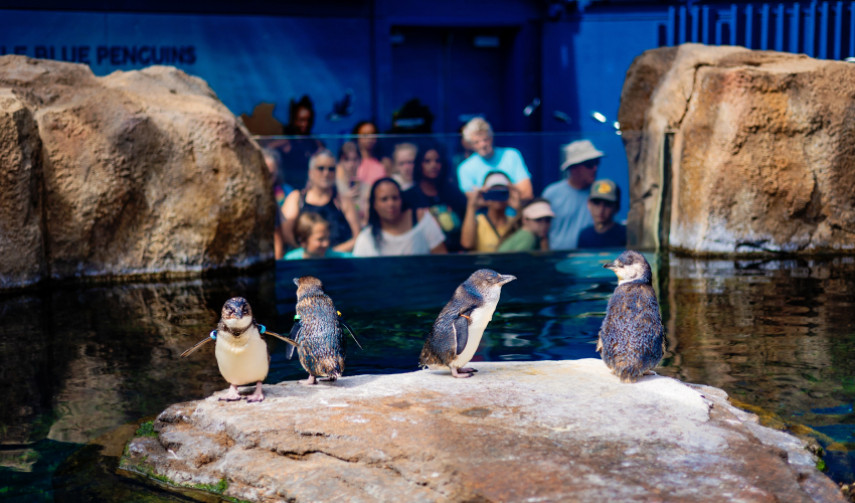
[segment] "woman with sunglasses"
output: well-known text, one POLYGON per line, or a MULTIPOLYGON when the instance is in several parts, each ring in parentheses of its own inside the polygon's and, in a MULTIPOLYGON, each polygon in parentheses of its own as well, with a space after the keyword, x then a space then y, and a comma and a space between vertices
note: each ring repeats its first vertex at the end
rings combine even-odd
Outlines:
POLYGON ((293 247, 298 247, 294 233, 297 217, 303 212, 311 211, 319 214, 329 223, 330 245, 333 250, 340 252, 350 252, 353 248, 355 237, 359 230, 359 224, 356 209, 352 200, 340 196, 336 189, 336 158, 328 149, 324 149, 310 156, 307 185, 304 189, 292 192, 286 199, 282 209, 284 220, 283 227, 288 244, 293 247))

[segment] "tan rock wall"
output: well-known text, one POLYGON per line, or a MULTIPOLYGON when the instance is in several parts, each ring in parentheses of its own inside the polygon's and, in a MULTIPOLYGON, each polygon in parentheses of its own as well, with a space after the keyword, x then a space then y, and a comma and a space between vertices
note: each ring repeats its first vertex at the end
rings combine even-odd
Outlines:
POLYGON ((39 153, 41 147, 36 123, 31 113, 22 102, 7 89, 0 89, 0 185, 3 195, 0 199, 0 289, 26 282, 30 278, 43 276, 46 272, 43 243, 42 194, 41 195, 39 153))
POLYGON ((629 162, 631 188, 629 221, 631 246, 666 246, 693 254, 757 252, 762 251, 805 253, 855 251, 855 69, 853 64, 812 59, 807 56, 731 47, 710 47, 689 43, 679 47, 650 50, 638 57, 628 72, 621 100, 620 116, 629 162))
MULTIPOLYGON (((260 152, 241 123, 224 106, 205 82, 171 67, 151 67, 140 71, 116 72, 105 77, 95 77, 87 66, 14 56, 0 57, 0 97, 13 96, 23 112, 32 115, 38 130, 27 141, 41 142, 37 148, 10 134, 4 122, 0 129, 0 152, 19 150, 38 152, 27 166, 20 162, 3 163, 2 171, 20 172, 30 185, 41 186, 43 252, 26 255, 29 262, 42 255, 40 268, 0 287, 36 282, 44 277, 39 271, 56 278, 154 273, 178 273, 230 266, 240 267, 272 258, 272 234, 274 204, 260 152)), ((0 117, 10 116, 14 102, 0 98, 0 117)), ((4 230, 3 241, 15 233, 4 230)), ((11 268, 5 264, 0 276, 11 268)))

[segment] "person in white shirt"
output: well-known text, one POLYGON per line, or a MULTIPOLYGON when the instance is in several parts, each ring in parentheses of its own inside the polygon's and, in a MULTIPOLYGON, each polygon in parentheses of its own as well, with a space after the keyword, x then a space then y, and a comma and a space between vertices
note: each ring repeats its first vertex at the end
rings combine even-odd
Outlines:
POLYGON ((401 255, 440 254, 447 253, 444 234, 440 226, 426 208, 415 209, 403 209, 400 186, 393 178, 382 178, 374 183, 371 189, 368 201, 368 209, 369 213, 368 224, 357 236, 353 251, 353 257, 368 257, 401 255))

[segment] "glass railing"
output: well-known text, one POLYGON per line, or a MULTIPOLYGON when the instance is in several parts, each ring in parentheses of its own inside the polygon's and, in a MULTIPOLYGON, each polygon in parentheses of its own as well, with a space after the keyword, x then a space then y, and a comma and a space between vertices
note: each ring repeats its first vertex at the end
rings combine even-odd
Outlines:
MULTIPOLYGON (((545 187, 563 177, 560 169, 562 146, 579 139, 589 139, 597 149, 605 153, 600 163, 596 178, 611 178, 622 190, 622 204, 617 218, 625 219, 629 203, 627 188, 628 180, 627 161, 621 137, 611 126, 604 124, 602 128, 585 131, 527 133, 494 133, 494 147, 510 147, 519 150, 531 176, 531 180, 535 195, 540 195, 545 187)), ((256 140, 261 147, 279 151, 282 157, 287 181, 299 188, 305 183, 307 170, 306 154, 322 146, 328 149, 338 157, 343 144, 356 141, 356 137, 351 135, 314 135, 310 136, 256 136, 256 140)), ((461 144, 461 135, 455 134, 406 135, 372 135, 377 141, 376 156, 390 158, 396 144, 411 143, 417 146, 438 146, 443 150, 441 154, 448 163, 452 173, 456 175, 458 165, 468 154, 461 144)))
MULTIPOLYGON (((493 137, 494 151, 498 153, 505 149, 517 149, 530 176, 532 197, 540 197, 550 184, 566 183, 565 173, 561 169, 563 147, 572 142, 583 139, 589 140, 594 148, 604 153, 596 173, 596 179, 610 179, 620 188, 619 206, 614 218, 616 222, 625 223, 629 204, 627 160, 620 133, 608 123, 586 131, 527 133, 495 133, 493 137)), ((408 162, 395 165, 396 149, 401 152, 399 160, 413 159, 422 162, 421 154, 439 160, 449 184, 460 187, 459 166, 471 156, 479 156, 465 148, 460 134, 393 135, 385 134, 360 137, 372 141, 375 145, 371 150, 375 159, 375 168, 382 166, 381 174, 393 176, 405 190, 419 175, 414 172, 425 167, 409 163, 414 174, 408 174, 408 162)), ((254 139, 268 154, 281 186, 279 202, 283 202, 282 197, 293 190, 304 190, 310 177, 309 158, 320 149, 328 149, 336 159, 337 171, 345 170, 350 176, 337 174, 346 179, 356 175, 357 164, 348 161, 348 152, 359 151, 359 137, 351 135, 314 135, 310 136, 259 136, 254 139)), ((367 226, 369 186, 364 185, 358 197, 359 231, 367 226)), ((469 247, 461 247, 457 237, 451 243, 450 251, 466 251, 469 247)), ((458 211, 458 233, 464 219, 465 207, 458 211)), ((288 248, 298 247, 292 232, 288 248)), ((507 215, 514 217, 517 210, 509 209, 507 215)), ((472 187, 464 179, 462 189, 472 187)), ((336 185, 339 190, 345 189, 340 180, 336 185)), ((284 218, 283 206, 279 210, 284 218)))

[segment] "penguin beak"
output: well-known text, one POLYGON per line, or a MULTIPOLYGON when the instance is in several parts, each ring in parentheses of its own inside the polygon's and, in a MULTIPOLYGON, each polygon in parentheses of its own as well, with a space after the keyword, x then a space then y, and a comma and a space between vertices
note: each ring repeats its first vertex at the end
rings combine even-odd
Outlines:
POLYGON ((617 266, 614 262, 608 262, 602 265, 603 268, 614 270, 617 266))
POLYGON ((499 285, 503 285, 509 283, 509 282, 517 279, 516 276, 510 275, 500 275, 499 278, 500 278, 499 285))
POLYGON ((293 278, 293 283, 297 286, 299 286, 299 278, 293 278))

